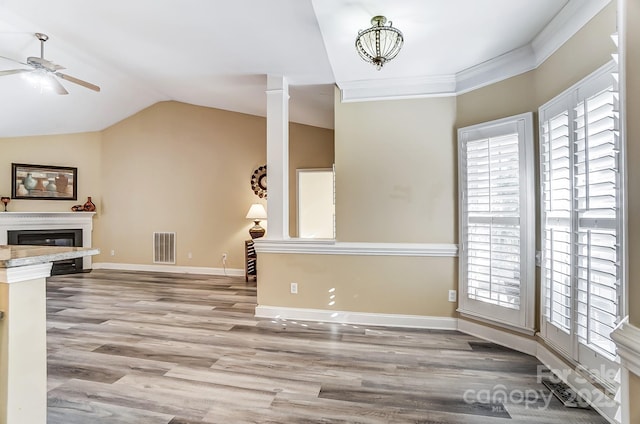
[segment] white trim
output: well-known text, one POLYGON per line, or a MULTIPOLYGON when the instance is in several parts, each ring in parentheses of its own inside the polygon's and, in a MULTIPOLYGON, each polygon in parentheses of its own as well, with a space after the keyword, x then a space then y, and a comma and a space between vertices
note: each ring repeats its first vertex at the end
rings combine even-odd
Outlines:
POLYGON ((628 317, 626 317, 611 334, 611 337, 616 344, 617 352, 621 359, 621 365, 638 376, 640 376, 640 328, 628 322, 628 317))
POLYGON ((195 267, 191 267, 168 265, 156 265, 119 263, 99 262, 93 264, 93 269, 101 269, 127 271, 159 272, 170 273, 200 274, 203 275, 230 276, 244 276, 246 272, 242 269, 225 268, 195 267))
POLYGON ((269 195, 267 199, 268 223, 269 229, 265 237, 272 240, 289 239, 289 83, 286 77, 279 75, 267 74, 266 107, 266 153, 267 159, 269 195))
POLYGON ((541 65, 606 6, 612 1, 610 0, 570 0, 564 7, 531 42, 504 54, 472 67, 450 75, 409 78, 400 78, 377 80, 337 81, 341 94, 342 103, 352 102, 451 96, 459 95, 521 74, 537 68, 541 65))
POLYGON ((272 240, 259 239, 254 240, 257 253, 315 254, 334 255, 390 256, 456 257, 458 253, 458 247, 454 244, 410 243, 375 243, 341 242, 330 240, 293 239, 276 241, 272 240))
POLYGON ((49 277, 51 273, 52 262, 30 265, 8 268, 0 268, 0 283, 9 284, 49 277))
POLYGON ((530 44, 525 46, 511 51, 488 61, 464 70, 456 74, 456 94, 459 95, 496 83, 532 70, 537 68, 538 64, 535 63, 535 52, 530 44))
POLYGON ((494 318, 481 315, 471 311, 472 312, 459 309, 457 311, 462 318, 466 318, 484 323, 490 325, 502 328, 507 330, 516 332, 526 336, 533 336, 536 334, 535 330, 526 327, 522 327, 504 322, 498 321, 494 318))
POLYGON ((341 101, 345 103, 367 101, 410 99, 415 98, 455 96, 456 92, 456 75, 444 75, 442 76, 403 78, 384 79, 380 80, 350 81, 341 81, 337 82, 341 95, 341 101))
POLYGON ((282 307, 259 305, 255 308, 255 316, 261 318, 308 321, 334 322, 338 323, 364 325, 429 329, 457 330, 457 318, 390 314, 326 310, 282 307))
POLYGON ((603 9, 612 1, 610 0, 593 0, 587 1, 571 0, 533 40, 530 44, 535 54, 535 59, 536 67, 540 66, 545 61, 603 9))
POLYGON ((458 319, 458 324, 457 329, 462 332, 467 334, 472 335, 515 350, 527 354, 535 356, 537 349, 537 342, 534 338, 530 338, 515 334, 509 333, 503 330, 493 328, 464 319, 458 319))

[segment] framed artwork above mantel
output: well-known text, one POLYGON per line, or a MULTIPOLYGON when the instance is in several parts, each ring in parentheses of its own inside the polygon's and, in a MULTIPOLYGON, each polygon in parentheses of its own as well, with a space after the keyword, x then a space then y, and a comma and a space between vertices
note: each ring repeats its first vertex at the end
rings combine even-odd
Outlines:
POLYGON ((77 200, 77 168, 46 165, 20 164, 12 163, 11 181, 12 183, 12 199, 62 200, 77 200))

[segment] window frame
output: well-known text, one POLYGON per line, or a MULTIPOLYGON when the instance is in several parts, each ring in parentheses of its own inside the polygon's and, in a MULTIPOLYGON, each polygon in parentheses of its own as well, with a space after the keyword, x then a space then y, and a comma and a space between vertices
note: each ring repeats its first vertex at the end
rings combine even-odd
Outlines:
POLYGON ((533 113, 525 113, 458 129, 458 171, 459 253, 459 306, 457 310, 461 315, 530 335, 535 333, 535 238, 536 234, 535 179, 534 171, 535 167, 533 113), (470 141, 501 136, 513 133, 515 130, 518 135, 519 170, 520 200, 519 198, 520 264, 519 309, 512 309, 468 298, 468 280, 467 276, 468 256, 468 241, 466 234, 468 215, 465 198, 467 193, 465 144, 470 141))

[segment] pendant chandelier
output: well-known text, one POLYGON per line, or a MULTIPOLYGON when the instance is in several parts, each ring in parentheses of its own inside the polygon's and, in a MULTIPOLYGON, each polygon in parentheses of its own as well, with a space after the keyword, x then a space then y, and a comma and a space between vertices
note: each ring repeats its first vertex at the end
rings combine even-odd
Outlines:
POLYGON ((371 20, 372 27, 365 30, 359 31, 355 44, 357 50, 362 59, 375 65, 379 71, 384 65, 384 64, 397 56, 403 44, 403 35, 401 31, 393 27, 390 20, 389 25, 385 26, 387 19, 383 16, 374 16, 371 20))

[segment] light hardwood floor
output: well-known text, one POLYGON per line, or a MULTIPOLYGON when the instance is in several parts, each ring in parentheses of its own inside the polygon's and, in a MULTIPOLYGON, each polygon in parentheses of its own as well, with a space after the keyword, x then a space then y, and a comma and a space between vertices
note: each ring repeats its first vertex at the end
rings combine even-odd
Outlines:
POLYGON ((48 282, 48 424, 81 424, 310 423, 421 423, 425 424, 484 423, 606 423, 593 410, 565 409, 537 380, 539 362, 534 358, 455 331, 434 331, 256 319, 253 315, 256 299, 255 283, 245 283, 243 278, 94 270, 90 273, 51 277, 48 282), (501 390, 512 397, 501 404, 501 390))

